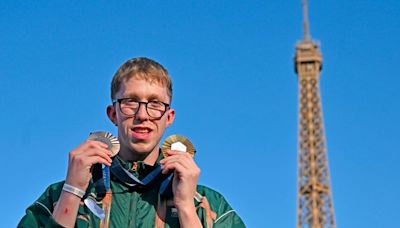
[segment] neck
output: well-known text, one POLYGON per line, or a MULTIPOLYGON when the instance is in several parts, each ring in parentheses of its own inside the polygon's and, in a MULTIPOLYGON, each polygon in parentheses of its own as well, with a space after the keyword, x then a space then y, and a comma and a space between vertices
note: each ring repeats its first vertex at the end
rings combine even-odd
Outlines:
POLYGON ((159 147, 157 146, 149 153, 145 153, 141 154, 127 150, 120 150, 119 155, 123 160, 131 162, 136 161, 143 161, 145 164, 153 166, 156 162, 159 155, 159 147))

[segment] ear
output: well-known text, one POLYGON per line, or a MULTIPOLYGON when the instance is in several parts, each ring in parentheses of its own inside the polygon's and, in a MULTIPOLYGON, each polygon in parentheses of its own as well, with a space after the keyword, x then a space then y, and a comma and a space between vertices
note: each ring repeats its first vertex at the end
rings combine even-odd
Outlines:
POLYGON ((171 109, 168 110, 166 114, 167 114, 166 127, 170 127, 168 126, 172 125, 173 122, 175 117, 175 110, 171 108, 171 109))
POLYGON ((115 126, 117 126, 117 119, 115 107, 114 105, 108 105, 106 110, 107 114, 108 117, 115 126))

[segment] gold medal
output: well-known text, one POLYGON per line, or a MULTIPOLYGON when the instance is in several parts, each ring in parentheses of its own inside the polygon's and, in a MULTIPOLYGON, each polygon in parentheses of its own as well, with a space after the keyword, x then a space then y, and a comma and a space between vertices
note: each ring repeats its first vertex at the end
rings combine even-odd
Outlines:
POLYGON ((167 137, 164 142, 162 146, 162 152, 165 158, 169 156, 167 152, 167 150, 173 150, 185 152, 189 153, 193 158, 195 156, 193 155, 197 152, 196 151, 193 145, 189 140, 189 139, 183 136, 179 135, 172 135, 168 137, 167 137))
POLYGON ((108 149, 112 152, 112 156, 110 157, 113 157, 118 154, 118 153, 120 149, 120 145, 118 139, 110 133, 109 132, 101 131, 96 131, 98 132, 94 132, 90 133, 88 140, 100 141, 108 145, 108 149))

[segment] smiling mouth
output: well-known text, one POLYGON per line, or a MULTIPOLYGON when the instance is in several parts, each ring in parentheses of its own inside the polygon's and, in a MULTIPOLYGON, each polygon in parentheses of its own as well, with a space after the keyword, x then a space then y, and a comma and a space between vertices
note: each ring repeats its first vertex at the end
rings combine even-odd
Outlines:
POLYGON ((132 136, 137 139, 148 139, 150 137, 150 133, 153 131, 149 128, 145 127, 135 127, 131 129, 132 131, 132 136))
POLYGON ((150 129, 140 129, 137 128, 133 129, 134 132, 143 134, 151 132, 150 131, 150 129))

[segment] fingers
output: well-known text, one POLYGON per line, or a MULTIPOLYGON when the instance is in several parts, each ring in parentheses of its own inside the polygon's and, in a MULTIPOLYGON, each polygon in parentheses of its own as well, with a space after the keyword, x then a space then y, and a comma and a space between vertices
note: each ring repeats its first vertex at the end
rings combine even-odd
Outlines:
POLYGON ((69 153, 69 159, 67 175, 66 181, 67 183, 84 190, 86 189, 90 180, 91 176, 91 169, 93 165, 98 163, 108 165, 106 166, 111 166, 112 158, 111 160, 112 153, 106 148, 108 148, 107 144, 97 141, 90 140, 86 140, 85 142, 69 153))
POLYGON ((188 153, 181 151, 171 150, 167 150, 167 153, 170 155, 184 154, 188 154, 188 153))
POLYGON ((200 174, 200 170, 189 153, 187 153, 176 151, 167 151, 169 156, 161 160, 160 162, 162 166, 162 173, 166 174, 172 171, 174 172, 174 177, 172 183, 172 189, 174 197, 174 202, 175 206, 179 209, 187 208, 193 205, 193 199, 196 189, 198 178, 200 174))
POLYGON ((106 165, 110 166, 112 161, 111 159, 112 153, 106 148, 108 148, 107 144, 97 141, 87 140, 81 145, 70 153, 70 162, 74 162, 75 160, 80 163, 88 165, 92 165, 98 163, 106 164, 106 165))
POLYGON ((165 174, 173 170, 180 172, 191 173, 195 175, 200 173, 200 170, 194 161, 191 155, 187 153, 176 151, 168 151, 169 156, 168 157, 161 160, 160 163, 163 167, 163 169, 162 173, 165 174))

